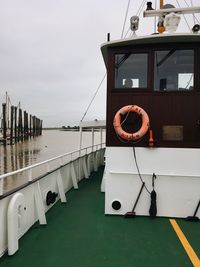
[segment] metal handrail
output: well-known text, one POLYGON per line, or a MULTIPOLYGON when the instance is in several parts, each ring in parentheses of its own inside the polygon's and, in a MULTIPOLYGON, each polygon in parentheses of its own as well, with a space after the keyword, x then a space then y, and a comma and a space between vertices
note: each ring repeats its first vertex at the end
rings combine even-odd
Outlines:
MULTIPOLYGON (((19 169, 15 171, 11 172, 1 175, 0 176, 0 180, 9 176, 11 176, 34 168, 51 162, 55 160, 60 159, 66 156, 72 155, 76 153, 78 153, 84 150, 86 150, 86 154, 87 154, 87 150, 96 146, 96 152, 98 148, 98 146, 106 145, 104 144, 106 143, 102 143, 98 144, 93 145, 95 146, 90 146, 82 148, 83 149, 74 150, 70 152, 68 152, 66 153, 55 157, 32 165, 19 169)), ((102 148, 101 146, 100 148, 102 148)))
POLYGON ((85 147, 80 149, 71 151, 66 153, 52 158, 35 164, 19 169, 2 175, 0 175, 0 196, 4 195, 3 194, 3 190, 4 178, 18 174, 23 172, 28 171, 28 182, 32 182, 33 181, 33 177, 32 170, 37 167, 43 165, 47 164, 47 171, 46 173, 50 172, 50 167, 49 163, 56 160, 60 159, 60 163, 59 167, 63 165, 62 158, 68 156, 70 156, 70 160, 67 164, 73 161, 73 156, 73 155, 77 153, 77 156, 74 160, 76 160, 81 157, 81 151, 84 151, 85 149, 85 154, 83 155, 87 155, 89 154, 88 150, 91 150, 90 154, 96 151, 98 151, 98 147, 100 147, 100 151, 102 149, 105 144, 106 143, 99 143, 101 144, 96 144, 92 146, 85 147), (95 151, 93 150, 95 147, 95 151))

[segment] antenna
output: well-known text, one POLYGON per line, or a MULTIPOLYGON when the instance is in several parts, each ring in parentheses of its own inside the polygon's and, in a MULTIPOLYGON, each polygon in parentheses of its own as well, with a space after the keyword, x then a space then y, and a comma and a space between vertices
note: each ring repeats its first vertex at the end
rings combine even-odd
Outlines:
POLYGON ((161 17, 173 12, 175 13, 182 14, 189 14, 200 13, 200 7, 189 7, 185 8, 169 8, 154 10, 148 10, 144 11, 143 15, 144 17, 148 17, 161 16, 161 17))
MULTIPOLYGON (((163 0, 161 0, 160 3, 160 9, 156 10, 149 8, 149 4, 152 2, 148 2, 146 11, 144 11, 143 16, 146 17, 154 17, 158 16, 159 17, 158 24, 158 32, 162 34, 165 30, 171 33, 176 31, 178 27, 180 20, 181 19, 180 14, 189 14, 200 13, 200 7, 194 7, 180 8, 176 8, 172 5, 171 4, 167 4, 163 5, 163 0)), ((193 31, 194 33, 198 33, 198 25, 194 25, 196 26, 193 31)))

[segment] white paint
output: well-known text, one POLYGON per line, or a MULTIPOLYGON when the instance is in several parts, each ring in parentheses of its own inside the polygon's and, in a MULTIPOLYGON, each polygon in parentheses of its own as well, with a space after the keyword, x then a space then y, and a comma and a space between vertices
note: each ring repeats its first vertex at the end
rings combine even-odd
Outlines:
POLYGON ((75 168, 74 164, 76 163, 73 162, 70 164, 71 168, 71 177, 74 188, 74 189, 78 189, 77 177, 75 168))
POLYGON ((65 203, 67 202, 64 190, 63 182, 62 177, 61 170, 58 170, 57 172, 57 176, 56 183, 57 181, 58 190, 61 201, 61 202, 65 203))
POLYGON ((82 165, 81 163, 82 166, 85 178, 89 178, 87 167, 87 161, 86 157, 84 157, 80 160, 82 160, 82 165))
POLYGON ((105 130, 106 126, 106 121, 104 120, 94 120, 92 121, 84 121, 80 122, 79 126, 82 128, 95 128, 99 129, 100 128, 104 128, 105 130))
POLYGON ((23 226, 23 222, 25 214, 25 199, 23 194, 19 192, 13 195, 10 201, 8 206, 7 217, 8 237, 8 255, 12 255, 17 251, 19 247, 18 243, 19 237, 19 228, 22 228, 23 226))
POLYGON ((92 154, 92 158, 93 164, 94 168, 93 166, 95 172, 96 172, 98 168, 97 167, 97 154, 96 153, 98 152, 93 152, 92 154))
POLYGON ((40 224, 42 225, 46 225, 47 223, 45 214, 45 210, 44 206, 43 201, 41 190, 40 184, 39 181, 34 184, 34 196, 35 202, 37 213, 39 220, 40 224))
POLYGON ((144 11, 143 16, 146 17, 159 16, 163 16, 167 14, 172 12, 180 14, 191 14, 200 13, 200 7, 187 7, 185 8, 172 8, 162 9, 152 10, 144 11))
MULTIPOLYGON (((152 176, 154 172, 157 176, 155 183, 155 190, 157 194, 157 202, 158 216, 177 217, 186 217, 193 214, 199 199, 200 193, 200 166, 199 162, 200 154, 200 149, 166 148, 136 148, 136 156, 140 172, 144 181, 149 191, 152 191, 152 176)), ((117 214, 124 215, 126 212, 131 211, 140 189, 141 183, 136 166, 133 152, 133 148, 117 147, 106 147, 106 166, 103 180, 101 190, 105 192, 105 214, 117 214), (122 204, 120 211, 113 211, 111 204, 114 199, 119 199, 122 204)), ((150 201, 150 196, 144 188, 136 208, 136 214, 141 215, 149 215, 150 201)))

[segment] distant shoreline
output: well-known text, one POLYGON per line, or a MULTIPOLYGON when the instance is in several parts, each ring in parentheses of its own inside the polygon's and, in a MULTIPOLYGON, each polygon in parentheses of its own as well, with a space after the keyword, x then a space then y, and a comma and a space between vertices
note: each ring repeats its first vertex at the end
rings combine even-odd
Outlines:
POLYGON ((61 127, 46 127, 48 128, 43 128, 43 130, 55 130, 68 131, 79 131, 79 129, 75 129, 71 128, 67 129, 68 128, 64 129, 61 127))
MULTIPOLYGON (((58 127, 52 127, 50 128, 43 128, 43 130, 55 130, 64 131, 79 132, 79 128, 64 128, 60 127, 62 128, 58 127)), ((86 132, 90 132, 92 130, 90 129, 82 129, 82 131, 86 132)), ((99 131, 96 129, 94 129, 94 131, 99 131)))

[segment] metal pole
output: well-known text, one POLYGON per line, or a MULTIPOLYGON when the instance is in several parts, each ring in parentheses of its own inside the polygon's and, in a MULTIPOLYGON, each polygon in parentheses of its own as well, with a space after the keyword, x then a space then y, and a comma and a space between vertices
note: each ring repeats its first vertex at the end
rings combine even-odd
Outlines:
POLYGON ((92 153, 94 150, 94 128, 92 128, 92 153))
POLYGON ((100 147, 102 150, 102 128, 100 128, 100 145, 101 143, 100 147))
POLYGON ((78 149, 81 150, 82 146, 82 128, 80 125, 79 134, 79 145, 78 149))

